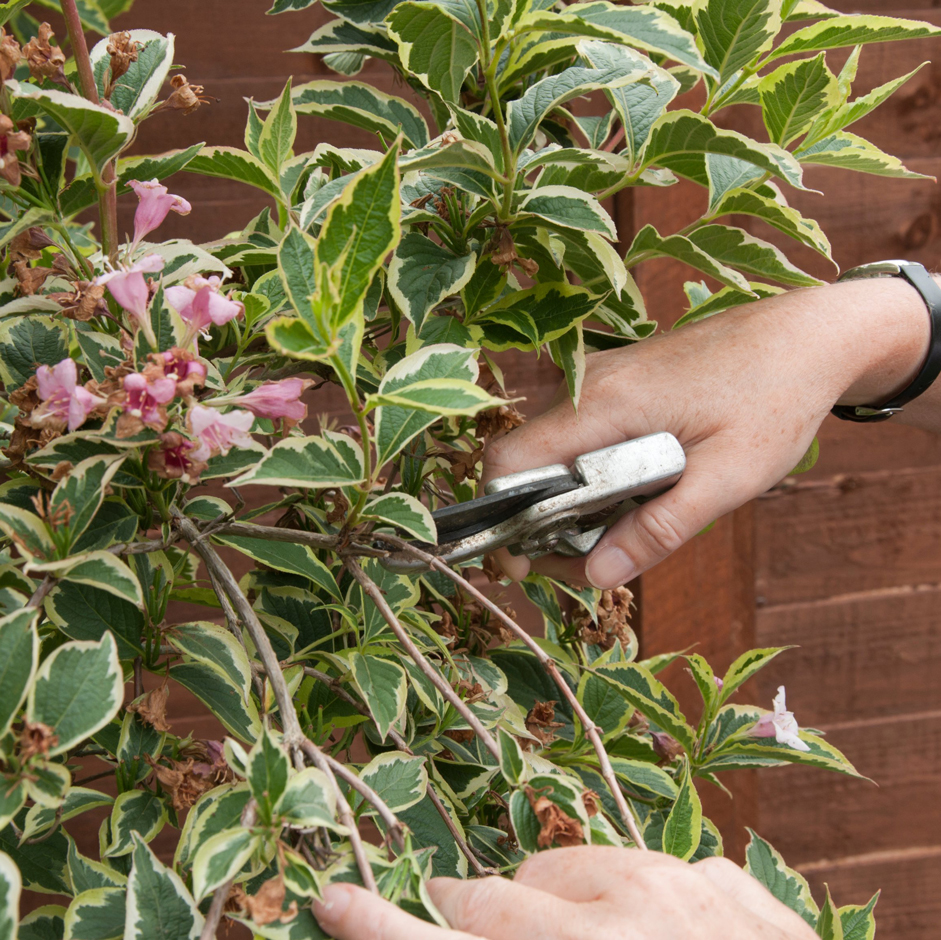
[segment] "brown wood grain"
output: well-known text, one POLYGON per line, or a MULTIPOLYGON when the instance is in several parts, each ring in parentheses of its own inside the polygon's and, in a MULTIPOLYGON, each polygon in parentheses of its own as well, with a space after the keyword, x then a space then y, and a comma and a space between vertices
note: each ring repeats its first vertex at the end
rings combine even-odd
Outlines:
POLYGON ((806 483, 794 480, 756 501, 756 589, 758 605, 771 605, 811 600, 847 593, 908 585, 941 583, 941 470, 932 468, 854 474, 806 483))
POLYGON ((878 940, 937 940, 939 923, 941 919, 941 849, 933 846, 924 847, 916 843, 910 849, 852 857, 830 864, 823 862, 802 868, 810 883, 815 897, 824 898, 824 885, 828 885, 837 904, 864 904, 878 891, 882 892, 876 909, 877 933, 878 940))
MULTIPOLYGON (((862 853, 905 848, 914 845, 941 845, 941 803, 938 799, 938 778, 941 773, 941 712, 936 712, 824 727, 829 742, 843 751, 861 773, 873 779, 874 784, 819 769, 793 766, 758 772, 760 823, 757 830, 777 847, 792 867, 821 858, 838 858, 862 853)), ((796 707, 796 717, 801 720, 801 708, 789 700, 788 707, 796 707)))

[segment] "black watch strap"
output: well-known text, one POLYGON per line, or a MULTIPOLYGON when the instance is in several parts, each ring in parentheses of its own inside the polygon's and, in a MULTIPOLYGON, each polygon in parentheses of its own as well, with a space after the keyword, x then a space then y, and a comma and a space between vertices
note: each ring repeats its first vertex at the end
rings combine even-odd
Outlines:
POLYGON ((839 281, 864 278, 894 276, 903 278, 918 291, 928 309, 931 333, 928 355, 920 371, 906 388, 884 404, 871 406, 855 406, 835 405, 831 411, 837 418, 859 422, 873 422, 886 420, 929 388, 941 372, 941 289, 921 263, 898 260, 892 260, 863 265, 848 270, 839 277, 839 281))

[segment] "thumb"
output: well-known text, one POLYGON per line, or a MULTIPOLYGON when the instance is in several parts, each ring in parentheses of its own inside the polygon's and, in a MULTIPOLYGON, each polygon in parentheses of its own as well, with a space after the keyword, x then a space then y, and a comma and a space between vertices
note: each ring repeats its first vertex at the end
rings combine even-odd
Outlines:
POLYGON ((622 517, 605 535, 589 556, 585 564, 585 577, 592 586, 606 591, 622 585, 667 557, 731 507, 725 505, 724 495, 710 475, 688 469, 683 478, 668 492, 646 503, 622 517))

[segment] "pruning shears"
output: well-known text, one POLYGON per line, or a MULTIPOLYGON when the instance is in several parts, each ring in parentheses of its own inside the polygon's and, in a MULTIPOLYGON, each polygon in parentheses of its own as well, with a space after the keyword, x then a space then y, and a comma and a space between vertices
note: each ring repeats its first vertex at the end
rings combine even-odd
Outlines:
MULTIPOLYGON (((672 434, 660 432, 580 455, 570 468, 559 463, 495 478, 486 485, 484 496, 433 511, 439 541, 433 552, 446 563, 458 563, 506 546, 512 554, 534 558, 551 553, 574 557, 587 555, 617 518, 641 503, 671 488, 680 478, 686 466, 685 451, 672 434)), ((423 570, 428 566, 405 551, 397 551, 381 560, 388 569, 398 572, 423 570)))

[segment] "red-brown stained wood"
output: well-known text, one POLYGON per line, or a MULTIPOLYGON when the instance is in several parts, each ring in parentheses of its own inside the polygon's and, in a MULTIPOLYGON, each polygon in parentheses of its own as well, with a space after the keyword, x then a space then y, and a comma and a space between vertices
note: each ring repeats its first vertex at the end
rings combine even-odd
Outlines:
MULTIPOLYGON (((941 773, 941 710, 930 713, 824 727, 829 742, 840 749, 874 784, 815 768, 792 766, 757 773, 760 820, 757 830, 777 848, 792 867, 821 858, 835 858, 892 849, 941 844, 941 803, 938 799, 938 780, 941 773)), ((802 720, 800 703, 788 697, 788 704, 802 720)))
POLYGON ((756 639, 758 646, 797 645, 760 672, 756 680, 758 702, 768 707, 778 685, 787 685, 787 701, 804 725, 823 726, 836 722, 855 721, 941 709, 941 615, 941 590, 937 587, 906 587, 757 610, 756 639))
POLYGON ((804 867, 803 871, 810 883, 814 894, 818 899, 824 897, 824 884, 828 885, 837 904, 865 904, 878 890, 882 891, 876 910, 878 940, 937 940, 941 911, 941 848, 916 846, 912 848, 896 852, 849 858, 832 865, 823 864, 804 867))
POLYGON ((756 501, 756 588, 758 605, 772 605, 811 600, 846 593, 916 584, 941 583, 941 470, 934 468, 864 473, 805 483, 793 480, 756 501))

